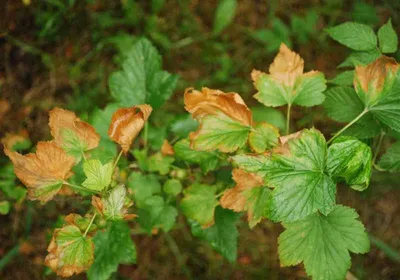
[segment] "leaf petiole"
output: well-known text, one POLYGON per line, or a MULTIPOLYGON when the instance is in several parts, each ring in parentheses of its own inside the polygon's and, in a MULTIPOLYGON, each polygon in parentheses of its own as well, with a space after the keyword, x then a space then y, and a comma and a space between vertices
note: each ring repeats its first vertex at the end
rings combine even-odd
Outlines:
POLYGON ((381 147, 381 145, 383 141, 384 135, 385 137, 385 133, 386 132, 382 131, 379 137, 378 143, 374 152, 374 156, 373 158, 372 165, 375 165, 376 160, 379 153, 379 151, 381 147))
POLYGON ((98 194, 99 192, 92 190, 88 189, 78 185, 72 184, 66 181, 63 181, 63 184, 67 185, 75 189, 81 190, 87 192, 98 194))
POLYGON ((289 135, 290 131, 290 125, 291 109, 291 103, 288 103, 287 111, 286 122, 286 135, 289 135))
POLYGON ((368 110, 366 107, 359 115, 344 127, 339 131, 335 134, 334 135, 328 142, 327 140, 327 144, 329 144, 342 133, 351 126, 364 116, 368 111, 368 110))
POLYGON ((86 236, 89 230, 92 225, 95 218, 97 214, 98 213, 94 213, 94 214, 90 222, 83 235, 83 237, 87 237, 86 236))

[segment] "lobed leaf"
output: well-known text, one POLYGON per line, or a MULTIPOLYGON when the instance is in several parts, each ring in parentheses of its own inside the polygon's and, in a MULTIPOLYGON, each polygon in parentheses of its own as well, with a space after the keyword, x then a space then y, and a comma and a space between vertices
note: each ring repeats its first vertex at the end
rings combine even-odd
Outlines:
POLYGON ((96 191, 101 191, 108 187, 111 183, 113 172, 113 162, 111 161, 104 165, 97 159, 90 159, 85 161, 83 165, 83 170, 87 178, 81 185, 88 189, 96 191))

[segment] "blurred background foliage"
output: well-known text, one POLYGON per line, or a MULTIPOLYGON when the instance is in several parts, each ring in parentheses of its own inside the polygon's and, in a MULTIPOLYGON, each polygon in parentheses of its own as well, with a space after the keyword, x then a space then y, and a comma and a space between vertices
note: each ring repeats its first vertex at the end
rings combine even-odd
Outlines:
MULTIPOLYGON (((251 69, 267 70, 281 43, 285 43, 303 57, 309 70, 314 69, 324 72, 328 80, 334 78, 338 72, 337 67, 350 54, 349 50, 335 42, 323 30, 346 21, 353 21, 369 25, 376 30, 390 18, 397 33, 400 22, 400 1, 296 0, 283 1, 241 0, 35 0, 3 0, 0 4, 0 138, 8 132, 25 132, 30 138, 18 149, 27 151, 32 143, 49 138, 47 110, 57 106, 73 110, 84 120, 92 120, 97 129, 105 133, 107 125, 101 121, 102 109, 113 100, 108 87, 108 75, 120 67, 128 52, 139 38, 146 37, 155 45, 163 58, 163 69, 178 75, 177 86, 170 100, 153 114, 149 134, 150 147, 156 151, 161 147, 160 139, 186 136, 194 124, 185 114, 183 106, 183 92, 186 87, 207 87, 240 93, 254 113, 255 120, 267 119, 278 127, 284 127, 285 120, 281 111, 260 106, 252 97, 255 92, 250 77, 251 69)), ((134 266, 121 266, 116 279, 298 279, 307 278, 301 267, 280 268, 277 252, 277 240, 281 226, 265 221, 251 232, 241 218, 238 262, 230 264, 200 241, 193 238, 184 223, 183 218, 179 216, 177 229, 170 234, 149 236, 132 231, 138 254, 138 264, 134 266)), ((13 204, 0 202, 0 217, 0 279, 42 279, 48 272, 42 264, 51 231, 61 220, 58 214, 89 207, 89 202, 60 200, 43 206, 25 200, 25 189, 19 186, 5 156, 0 153, 0 197, 9 197, 13 204)), ((356 208, 368 231, 374 234, 371 252, 364 256, 354 256, 352 270, 360 279, 400 279, 400 199, 400 188, 395 176, 385 173, 373 174, 373 183, 365 193, 355 193, 345 188, 339 188, 339 202, 356 208)), ((296 109, 293 113, 293 123, 296 128, 315 126, 327 135, 339 129, 340 125, 327 119, 322 108, 296 109)), ((215 176, 230 178, 230 172, 221 172, 215 176)), ((400 59, 400 54, 395 52, 394 57, 400 59)), ((55 275, 46 275, 52 280, 55 275)))

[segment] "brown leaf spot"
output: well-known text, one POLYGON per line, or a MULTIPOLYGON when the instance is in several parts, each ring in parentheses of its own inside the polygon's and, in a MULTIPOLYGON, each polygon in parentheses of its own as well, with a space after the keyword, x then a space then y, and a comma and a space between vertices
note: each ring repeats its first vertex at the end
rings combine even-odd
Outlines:
POLYGON ((175 154, 174 150, 172 146, 168 141, 169 140, 164 140, 164 141, 161 148, 161 152, 163 156, 169 156, 167 155, 173 156, 175 154))

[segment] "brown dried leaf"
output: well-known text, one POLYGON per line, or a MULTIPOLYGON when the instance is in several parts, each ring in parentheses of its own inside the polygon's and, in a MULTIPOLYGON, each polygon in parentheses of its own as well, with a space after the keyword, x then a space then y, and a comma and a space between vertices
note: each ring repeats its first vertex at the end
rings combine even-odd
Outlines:
POLYGON ((238 93, 225 93, 219 90, 215 90, 203 87, 201 91, 194 90, 193 88, 188 88, 185 90, 184 97, 185 109, 192 114, 193 118, 199 120, 208 115, 217 115, 222 113, 246 126, 252 126, 252 113, 238 93))
POLYGON ((104 216, 104 205, 101 198, 96 196, 92 196, 92 201, 91 203, 102 216, 104 216))
POLYGON ((29 140, 28 132, 26 130, 22 130, 18 133, 6 133, 5 137, 2 138, 1 141, 6 148, 10 150, 13 150, 13 146, 19 143, 29 140))
POLYGON ((73 112, 59 108, 55 108, 49 112, 49 124, 54 141, 58 146, 63 147, 68 144, 65 140, 63 133, 67 130, 72 131, 76 135, 80 142, 84 144, 86 150, 90 150, 96 148, 98 145, 100 140, 100 136, 91 125, 85 122, 80 120, 73 112))
POLYGON ((63 181, 71 175, 70 171, 75 162, 73 157, 67 155, 65 151, 53 142, 39 142, 35 154, 22 155, 16 152, 11 151, 5 147, 4 152, 14 164, 14 171, 16 175, 27 188, 30 199, 34 200, 38 199, 43 202, 46 202, 55 196, 61 188, 63 181))
POLYGON ((255 174, 246 172, 240 169, 234 169, 232 175, 233 179, 236 183, 236 187, 226 190, 220 200, 220 205, 224 208, 230 209, 236 212, 247 211, 247 198, 242 193, 253 188, 263 186, 263 179, 259 176, 255 174))
POLYGON ((122 108, 118 110, 113 114, 110 126, 108 132, 109 137, 115 142, 121 145, 122 150, 126 153, 128 152, 131 145, 134 140, 139 134, 152 111, 152 106, 145 104, 127 108, 122 108))
POLYGON ((172 146, 168 141, 169 140, 164 140, 163 144, 161 148, 161 152, 163 156, 166 156, 171 155, 171 156, 175 154, 174 150, 172 146))
POLYGON ((357 90, 357 84, 359 84, 364 92, 365 93, 373 92, 377 94, 381 91, 384 84, 385 80, 389 73, 396 73, 399 67, 395 59, 386 56, 382 56, 376 60, 372 63, 365 66, 357 66, 355 69, 354 86, 357 90))

